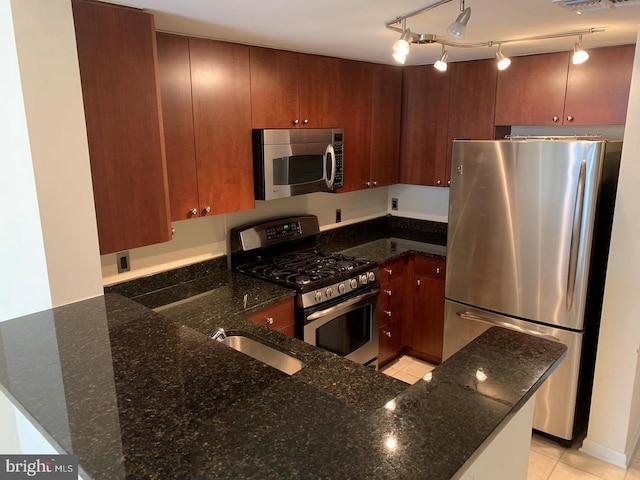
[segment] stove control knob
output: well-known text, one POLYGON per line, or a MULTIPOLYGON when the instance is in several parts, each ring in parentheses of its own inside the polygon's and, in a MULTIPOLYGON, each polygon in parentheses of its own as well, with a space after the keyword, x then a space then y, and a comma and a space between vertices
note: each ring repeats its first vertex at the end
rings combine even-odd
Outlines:
POLYGON ((318 302, 322 300, 322 292, 320 291, 316 291, 315 294, 315 300, 318 302))
POLYGON ((344 294, 346 290, 345 284, 341 283, 338 286, 338 290, 340 294, 344 294))
POLYGON ((375 280, 375 275, 373 271, 371 271, 367 273, 368 278, 369 282, 374 282, 375 280))
POLYGON ((358 283, 356 278, 353 278, 349 280, 349 282, 351 289, 356 289, 358 287, 358 283))
POLYGON ((360 282, 363 286, 364 285, 368 283, 368 279, 366 274, 361 274, 360 277, 360 282))
POLYGON ((325 294, 327 298, 331 298, 333 293, 333 292, 331 288, 332 287, 328 287, 325 292, 325 294))

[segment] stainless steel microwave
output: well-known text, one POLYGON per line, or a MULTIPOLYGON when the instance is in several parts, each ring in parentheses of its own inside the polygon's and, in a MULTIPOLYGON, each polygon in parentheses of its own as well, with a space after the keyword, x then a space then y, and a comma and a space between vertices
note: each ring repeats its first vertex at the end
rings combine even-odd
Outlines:
POLYGON ((334 192, 343 186, 343 129, 253 129, 254 184, 256 200, 268 200, 315 192, 334 192))

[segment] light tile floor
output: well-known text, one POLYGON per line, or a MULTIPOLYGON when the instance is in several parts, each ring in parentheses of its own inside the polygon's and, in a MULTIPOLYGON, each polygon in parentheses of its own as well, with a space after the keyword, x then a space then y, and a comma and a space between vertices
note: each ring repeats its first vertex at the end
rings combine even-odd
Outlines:
MULTIPOLYGON (((527 480, 640 480, 640 450, 627 471, 587 455, 579 451, 581 442, 573 442, 576 444, 569 448, 564 448, 558 444, 544 437, 533 433, 530 450, 528 475, 527 480)), ((384 367, 381 371, 386 374, 412 385, 436 367, 423 361, 404 355, 384 367)))

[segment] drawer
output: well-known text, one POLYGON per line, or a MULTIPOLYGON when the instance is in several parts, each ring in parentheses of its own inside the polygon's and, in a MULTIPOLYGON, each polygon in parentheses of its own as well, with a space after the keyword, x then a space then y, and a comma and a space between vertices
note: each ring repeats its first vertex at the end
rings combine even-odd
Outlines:
POLYGON ((381 287, 392 281, 403 277, 405 266, 405 260, 406 259, 402 258, 394 261, 384 263, 379 266, 379 272, 381 287))
POLYGON ((247 315, 248 320, 260 325, 265 326, 270 329, 280 331, 291 336, 295 336, 294 329, 294 302, 292 298, 257 311, 247 315))

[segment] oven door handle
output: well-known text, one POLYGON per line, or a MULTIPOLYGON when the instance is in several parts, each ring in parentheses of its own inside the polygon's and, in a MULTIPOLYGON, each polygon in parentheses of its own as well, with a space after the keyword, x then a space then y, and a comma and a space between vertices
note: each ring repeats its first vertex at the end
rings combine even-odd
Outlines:
POLYGON ((308 316, 306 320, 315 320, 322 317, 326 316, 361 302, 361 301, 366 300, 379 294, 380 290, 379 288, 375 288, 369 292, 352 298, 344 302, 326 309, 314 313, 308 316))

